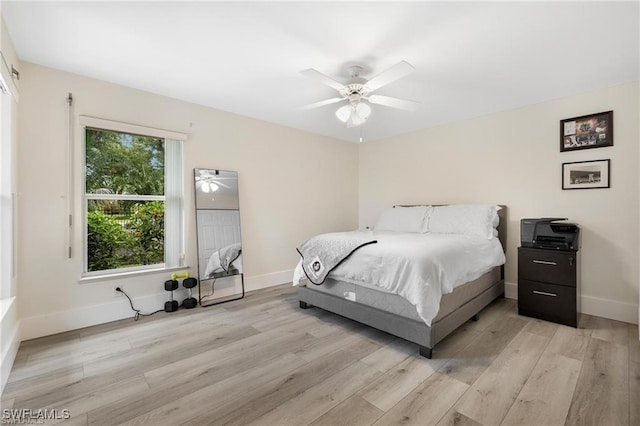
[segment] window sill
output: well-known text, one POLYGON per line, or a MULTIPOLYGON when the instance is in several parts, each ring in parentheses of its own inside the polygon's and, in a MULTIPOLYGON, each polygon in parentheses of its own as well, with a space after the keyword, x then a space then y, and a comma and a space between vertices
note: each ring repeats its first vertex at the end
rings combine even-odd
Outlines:
POLYGON ((118 279, 127 278, 131 278, 139 276, 157 274, 171 272, 188 270, 191 267, 187 266, 180 266, 182 267, 158 268, 141 270, 128 272, 104 274, 105 275, 87 276, 81 277, 78 281, 79 284, 83 284, 102 281, 108 281, 118 279))
POLYGON ((16 300, 15 296, 4 299, 0 299, 0 324, 4 318, 6 314, 10 309, 13 304, 16 300))

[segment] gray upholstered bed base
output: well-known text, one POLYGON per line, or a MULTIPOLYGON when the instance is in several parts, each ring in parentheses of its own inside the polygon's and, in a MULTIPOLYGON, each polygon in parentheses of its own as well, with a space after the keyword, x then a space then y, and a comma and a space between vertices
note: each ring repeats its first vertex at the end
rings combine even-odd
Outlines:
POLYGON ((298 291, 298 297, 301 308, 305 309, 311 306, 315 306, 399 337, 419 345, 420 354, 427 358, 431 358, 433 347, 460 326, 470 319, 477 318, 478 313, 491 302, 504 294, 504 279, 500 279, 485 291, 467 302, 448 315, 440 319, 429 327, 423 322, 410 319, 372 307, 354 302, 306 287, 300 287, 298 291))
MULTIPOLYGON (((432 348, 444 338, 470 319, 476 319, 479 312, 496 298, 504 295, 504 264, 500 269, 500 278, 490 287, 475 297, 467 301, 449 314, 439 319, 429 327, 424 322, 411 319, 379 309, 315 290, 307 287, 300 287, 298 294, 300 307, 304 309, 312 305, 362 323, 415 343, 419 345, 421 355, 431 359, 432 348)), ((507 231, 507 206, 500 205, 501 209, 498 210, 499 224, 497 229, 502 247, 506 249, 507 231)))

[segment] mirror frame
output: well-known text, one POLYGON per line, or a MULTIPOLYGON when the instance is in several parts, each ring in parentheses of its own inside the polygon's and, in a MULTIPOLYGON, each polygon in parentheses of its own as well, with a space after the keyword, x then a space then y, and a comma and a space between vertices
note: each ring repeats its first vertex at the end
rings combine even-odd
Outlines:
MULTIPOLYGON (((198 214, 197 201, 198 193, 196 185, 196 178, 199 170, 210 170, 236 173, 236 178, 238 182, 237 175, 237 171, 225 170, 200 167, 193 168, 194 210, 196 230, 196 245, 198 265, 197 269, 198 285, 198 302, 201 307, 215 306, 216 305, 242 299, 245 297, 244 270, 244 255, 243 260, 242 273, 231 275, 221 278, 231 278, 240 275, 242 294, 238 297, 234 295, 221 297, 215 302, 203 304, 202 301, 203 296, 202 295, 200 273, 201 266, 200 263, 200 242, 198 236, 198 214)), ((240 212, 239 191, 239 184, 238 187, 238 212, 240 212)), ((241 244, 242 246, 242 231, 240 228, 241 244)), ((211 279, 205 279, 206 282, 211 279)))

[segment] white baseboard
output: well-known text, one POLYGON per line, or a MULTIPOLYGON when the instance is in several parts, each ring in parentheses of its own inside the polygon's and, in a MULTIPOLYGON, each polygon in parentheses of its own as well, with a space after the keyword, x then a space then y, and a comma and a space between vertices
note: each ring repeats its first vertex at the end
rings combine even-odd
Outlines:
POLYGON ((293 269, 287 270, 245 278, 245 291, 251 291, 266 288, 278 285, 292 282, 293 273, 293 269))
MULTIPOLYGON (((16 357, 20 343, 20 322, 18 321, 15 325, 9 341, 3 342, 4 344, 9 343, 6 352, 0 355, 3 357, 0 360, 0 395, 2 395, 7 382, 16 357)), ((4 336, 1 336, 4 340, 4 336)))
MULTIPOLYGON (((581 312, 585 314, 596 316, 629 323, 639 324, 639 317, 638 304, 634 304, 607 299, 590 296, 582 295, 580 300, 581 302, 581 312)), ((505 297, 517 300, 517 284, 511 283, 505 283, 505 297)))
POLYGON ((587 314, 635 324, 639 323, 638 312, 638 304, 634 304, 607 299, 600 298, 589 296, 581 296, 581 312, 587 314))
MULTIPOLYGON (((126 298, 122 297, 107 303, 94 305, 63 311, 55 312, 43 315, 27 317, 21 320, 21 334, 22 340, 27 340, 100 324, 122 319, 133 317, 133 313, 126 298)), ((152 312, 163 306, 167 298, 166 294, 160 293, 142 297, 132 298, 135 306, 143 312, 152 312)))
MULTIPOLYGON (((126 298, 119 298, 111 302, 89 306, 37 316, 22 318, 20 333, 22 340, 27 340, 114 321, 133 317, 133 313, 126 298)), ((293 270, 286 270, 273 273, 250 277, 245 277, 245 291, 251 291, 291 282, 293 270)), ((136 308, 144 312, 152 312, 162 307, 167 299, 166 292, 159 293, 142 297, 132 298, 136 308)), ((175 292, 175 299, 180 300, 186 296, 186 291, 182 289, 175 292)))
POLYGON ((518 296, 517 288, 517 284, 506 282, 505 283, 505 297, 511 299, 517 300, 518 296))

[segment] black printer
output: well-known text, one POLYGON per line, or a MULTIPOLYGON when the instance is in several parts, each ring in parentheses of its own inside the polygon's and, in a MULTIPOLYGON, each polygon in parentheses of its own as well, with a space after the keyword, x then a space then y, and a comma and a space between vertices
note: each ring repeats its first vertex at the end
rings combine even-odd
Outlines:
POLYGON ((579 250, 580 246, 580 226, 574 223, 564 222, 568 218, 526 218, 521 220, 521 246, 525 247, 556 250, 575 251, 579 250))

